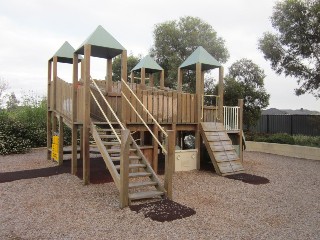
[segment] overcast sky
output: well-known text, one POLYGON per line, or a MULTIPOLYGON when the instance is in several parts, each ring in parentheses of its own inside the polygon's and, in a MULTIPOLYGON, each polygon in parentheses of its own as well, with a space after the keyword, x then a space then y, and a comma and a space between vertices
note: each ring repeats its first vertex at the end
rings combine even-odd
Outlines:
MULTIPOLYGON (((297 109, 302 108, 320 111, 320 101, 309 95, 298 97, 294 95, 294 90, 297 86, 296 80, 276 75, 271 69, 269 63, 265 61, 262 54, 258 49, 257 42, 264 32, 273 30, 270 21, 275 0, 209 0, 185 0, 181 1, 165 0, 160 1, 144 0, 131 1, 127 0, 108 1, 90 0, 57 0, 53 1, 41 0, 0 0, 0 77, 9 83, 10 89, 18 94, 31 90, 41 95, 46 95, 47 62, 63 43, 67 40, 76 49, 100 24, 125 47, 129 53, 146 55, 153 42, 152 32, 155 24, 185 16, 193 16, 198 17, 212 25, 220 37, 224 39, 230 54, 229 60, 225 65, 226 73, 229 66, 234 62, 242 58, 247 58, 252 60, 266 72, 265 84, 267 92, 271 94, 270 106, 282 109, 297 109)), ((93 61, 93 68, 92 77, 103 79, 104 75, 105 61, 93 61)), ((59 76, 71 82, 71 67, 60 64, 58 70, 59 76)))

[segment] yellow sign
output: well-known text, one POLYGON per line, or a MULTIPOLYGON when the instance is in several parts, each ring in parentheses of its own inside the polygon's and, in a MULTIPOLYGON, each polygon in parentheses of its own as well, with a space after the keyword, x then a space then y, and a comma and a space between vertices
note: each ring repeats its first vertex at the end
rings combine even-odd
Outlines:
POLYGON ((52 159, 56 161, 59 161, 59 136, 53 136, 52 146, 52 150, 51 155, 52 159))

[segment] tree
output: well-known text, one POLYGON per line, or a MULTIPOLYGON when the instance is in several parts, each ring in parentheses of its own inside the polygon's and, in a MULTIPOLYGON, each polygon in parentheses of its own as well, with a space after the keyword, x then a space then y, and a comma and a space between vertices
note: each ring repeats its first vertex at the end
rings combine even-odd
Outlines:
POLYGON ((16 97, 15 93, 13 92, 12 92, 8 95, 6 105, 7 105, 7 109, 8 111, 16 109, 18 107, 19 101, 16 97))
MULTIPOLYGON (((120 81, 121 79, 121 57, 119 56, 113 60, 113 67, 112 65, 113 71, 113 81, 120 81)), ((139 62, 141 58, 141 56, 135 56, 131 54, 130 54, 127 59, 127 69, 128 79, 129 81, 130 72, 139 62)))
MULTIPOLYGON (((165 81, 166 86, 173 87, 176 85, 177 80, 177 69, 181 64, 198 46, 202 46, 219 61, 222 63, 226 62, 229 56, 228 51, 225 46, 224 41, 221 37, 218 37, 216 32, 211 25, 196 17, 186 16, 188 17, 183 17, 178 20, 164 22, 156 25, 153 32, 154 42, 149 54, 152 55, 160 65, 164 68, 166 76, 165 77, 166 83, 165 81)), ((189 83, 188 90, 194 91, 195 87, 195 82, 190 80, 194 78, 194 73, 187 73, 184 77, 184 82, 189 83)))
POLYGON ((3 96, 4 92, 8 89, 8 85, 0 76, 0 109, 1 109, 3 102, 3 96))
POLYGON ((266 91, 264 87, 264 81, 265 75, 263 70, 257 65, 250 60, 246 59, 242 59, 237 61, 230 66, 228 74, 225 80, 224 97, 225 105, 230 106, 234 106, 238 104, 237 101, 239 99, 244 99, 244 123, 248 129, 256 124, 261 115, 261 109, 265 108, 269 105, 269 101, 270 95, 266 91))
POLYGON ((307 93, 313 94, 316 98, 320 98, 320 15, 320 0, 284 0, 276 3, 271 19, 272 25, 277 32, 275 33, 266 32, 259 41, 259 48, 263 53, 266 60, 270 61, 272 69, 278 74, 284 73, 285 75, 297 78, 299 86, 295 91, 296 95, 301 95, 307 93))

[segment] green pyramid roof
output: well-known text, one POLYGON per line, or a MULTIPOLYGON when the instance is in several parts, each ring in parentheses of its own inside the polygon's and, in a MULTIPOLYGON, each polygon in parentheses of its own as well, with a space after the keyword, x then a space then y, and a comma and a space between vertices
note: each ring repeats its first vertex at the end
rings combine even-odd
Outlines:
MULTIPOLYGON (((66 40, 64 43, 59 49, 53 56, 49 61, 53 61, 53 57, 57 56, 58 58, 58 62, 65 63, 73 64, 73 55, 75 51, 75 50, 66 40)), ((79 61, 81 61, 81 58, 83 57, 79 57, 79 61)))
POLYGON ((148 73, 153 73, 158 72, 163 70, 163 68, 152 58, 148 55, 141 59, 140 61, 131 71, 137 72, 141 72, 141 68, 145 68, 145 72, 148 73))
POLYGON ((122 51, 126 49, 110 34, 101 26, 99 25, 96 29, 81 45, 77 50, 76 53, 84 55, 84 45, 89 44, 92 46, 91 49, 91 56, 102 58, 112 58, 122 53, 122 51))
POLYGON ((202 65, 202 70, 208 70, 220 67, 222 65, 211 55, 201 46, 199 46, 180 66, 181 69, 195 70, 196 69, 196 65, 197 63, 201 63, 202 65))

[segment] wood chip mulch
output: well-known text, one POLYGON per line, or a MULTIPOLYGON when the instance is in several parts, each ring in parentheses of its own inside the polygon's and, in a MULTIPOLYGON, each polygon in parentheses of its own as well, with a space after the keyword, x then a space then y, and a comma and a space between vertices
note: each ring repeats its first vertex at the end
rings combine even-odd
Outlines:
POLYGON ((159 201, 140 204, 138 205, 132 205, 131 204, 130 209, 138 213, 143 213, 146 218, 149 218, 155 221, 162 222, 168 222, 188 217, 194 215, 196 212, 192 209, 188 207, 175 202, 168 199, 164 199, 159 201))

